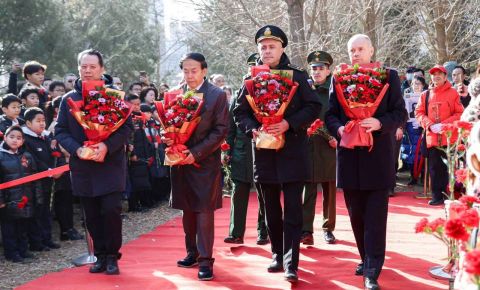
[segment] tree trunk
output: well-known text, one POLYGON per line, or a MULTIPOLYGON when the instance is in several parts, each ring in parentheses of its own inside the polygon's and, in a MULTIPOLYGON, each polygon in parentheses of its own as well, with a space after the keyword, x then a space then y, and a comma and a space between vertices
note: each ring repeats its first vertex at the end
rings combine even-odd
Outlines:
POLYGON ((289 44, 291 52, 290 59, 292 63, 304 67, 306 64, 306 58, 307 54, 306 49, 306 39, 305 35, 304 14, 303 15, 304 7, 304 0, 285 0, 287 6, 287 10, 289 21, 289 28, 291 36, 289 40, 289 44))

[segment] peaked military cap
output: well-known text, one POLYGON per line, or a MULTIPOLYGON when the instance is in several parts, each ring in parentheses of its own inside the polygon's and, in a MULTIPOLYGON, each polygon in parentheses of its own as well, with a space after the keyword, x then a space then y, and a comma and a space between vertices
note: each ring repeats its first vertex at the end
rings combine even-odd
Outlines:
POLYGON ((263 40, 266 39, 273 39, 281 42, 282 43, 282 47, 286 47, 288 43, 288 39, 286 35, 283 31, 283 30, 276 26, 272 25, 268 25, 263 27, 258 30, 255 36, 255 43, 257 44, 263 40))
POLYGON ((322 66, 326 65, 330 66, 333 62, 333 60, 332 56, 328 53, 324 51, 313 51, 308 55, 307 60, 308 64, 311 66, 322 66))
POLYGON ((256 64, 256 60, 259 58, 259 54, 258 53, 254 53, 250 55, 247 59, 247 64, 251 66, 256 64))

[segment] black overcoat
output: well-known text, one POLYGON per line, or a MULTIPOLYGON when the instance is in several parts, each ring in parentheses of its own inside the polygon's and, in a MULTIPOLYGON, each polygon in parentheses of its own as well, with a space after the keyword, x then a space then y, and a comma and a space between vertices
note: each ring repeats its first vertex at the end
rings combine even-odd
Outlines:
POLYGON ((187 142, 186 145, 195 158, 195 162, 200 166, 189 165, 171 166, 171 183, 172 187, 171 204, 173 208, 198 212, 211 211, 222 207, 221 169, 221 153, 220 146, 223 142, 227 134, 228 128, 228 104, 225 93, 219 88, 211 84, 206 80, 197 92, 203 94, 204 103, 200 112, 201 120, 194 132, 187 142))
MULTIPOLYGON (((338 146, 337 151, 337 187, 345 189, 366 190, 387 190, 395 187, 395 161, 398 156, 394 156, 393 139, 397 128, 403 127, 406 121, 407 115, 404 102, 401 91, 400 80, 396 71, 392 69, 387 69, 389 87, 374 116, 382 123, 381 129, 373 132, 374 143, 373 148, 369 153, 368 147, 357 147, 354 149, 349 149, 338 146)), ((329 109, 326 113, 326 125, 332 136, 338 137, 338 129, 346 124, 350 119, 346 116, 344 111, 338 101, 336 92, 334 88, 335 83, 335 79, 333 79, 329 94, 329 109)))
MULTIPOLYGON (((126 153, 125 149, 128 139, 133 128, 131 117, 116 131, 107 138, 104 142, 109 150, 103 163, 92 161, 79 159, 76 154, 77 149, 83 145, 83 142, 87 140, 83 129, 70 112, 66 100, 69 96, 75 101, 81 101, 81 80, 77 79, 74 89, 62 97, 57 123, 55 127, 55 138, 71 155, 69 164, 73 191, 75 196, 92 197, 100 196, 116 192, 124 192, 126 184, 126 153)), ((103 76, 107 85, 111 85, 111 78, 107 76, 103 76)))
MULTIPOLYGON (((293 70, 293 80, 299 84, 297 91, 293 97, 284 115, 284 119, 288 122, 289 128, 285 133, 285 143, 284 147, 278 150, 266 149, 257 149, 252 141, 253 150, 254 178, 255 182, 275 184, 278 183, 297 182, 301 182, 306 180, 309 174, 309 170, 307 165, 308 153, 306 129, 318 116, 321 110, 321 104, 320 99, 317 93, 308 82, 308 76, 306 72, 291 64, 285 53, 281 56, 280 64, 274 69, 285 70, 293 70)), ((255 118, 252 110, 246 98, 247 92, 244 84, 241 90, 234 109, 234 119, 238 127, 252 139, 252 129, 258 129, 262 126, 255 118)))

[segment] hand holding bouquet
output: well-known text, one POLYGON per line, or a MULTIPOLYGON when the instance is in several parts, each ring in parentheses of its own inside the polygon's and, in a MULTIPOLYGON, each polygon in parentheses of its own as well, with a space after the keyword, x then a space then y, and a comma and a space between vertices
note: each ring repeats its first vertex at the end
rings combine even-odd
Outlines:
MULTIPOLYGON (((164 100, 160 102, 154 102, 159 115, 164 137, 172 140, 173 144, 167 147, 165 151, 165 165, 173 166, 176 165, 183 165, 187 156, 188 149, 185 144, 193 133, 201 119, 200 114, 200 110, 203 105, 203 94, 189 91, 183 94, 181 90, 166 92, 164 96, 164 100)), ((193 162, 193 165, 197 166, 199 165, 193 162)))
POLYGON ((299 85, 292 81, 293 75, 293 71, 276 70, 272 70, 266 65, 261 66, 255 66, 251 68, 252 79, 245 81, 245 85, 249 95, 245 96, 251 107, 257 120, 262 124, 255 139, 257 148, 272 149, 281 149, 285 144, 284 134, 276 135, 267 132, 268 126, 282 122, 284 113, 295 93, 299 85))

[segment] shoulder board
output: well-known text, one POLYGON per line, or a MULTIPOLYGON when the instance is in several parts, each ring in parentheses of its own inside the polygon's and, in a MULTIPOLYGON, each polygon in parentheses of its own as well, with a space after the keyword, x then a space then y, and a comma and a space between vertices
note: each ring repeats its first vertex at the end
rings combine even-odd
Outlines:
POLYGON ((247 74, 243 76, 243 80, 249 79, 251 76, 250 72, 249 74, 248 72, 247 74))
POLYGON ((305 71, 305 69, 293 64, 288 64, 288 68, 289 67, 295 70, 303 72, 305 71))

